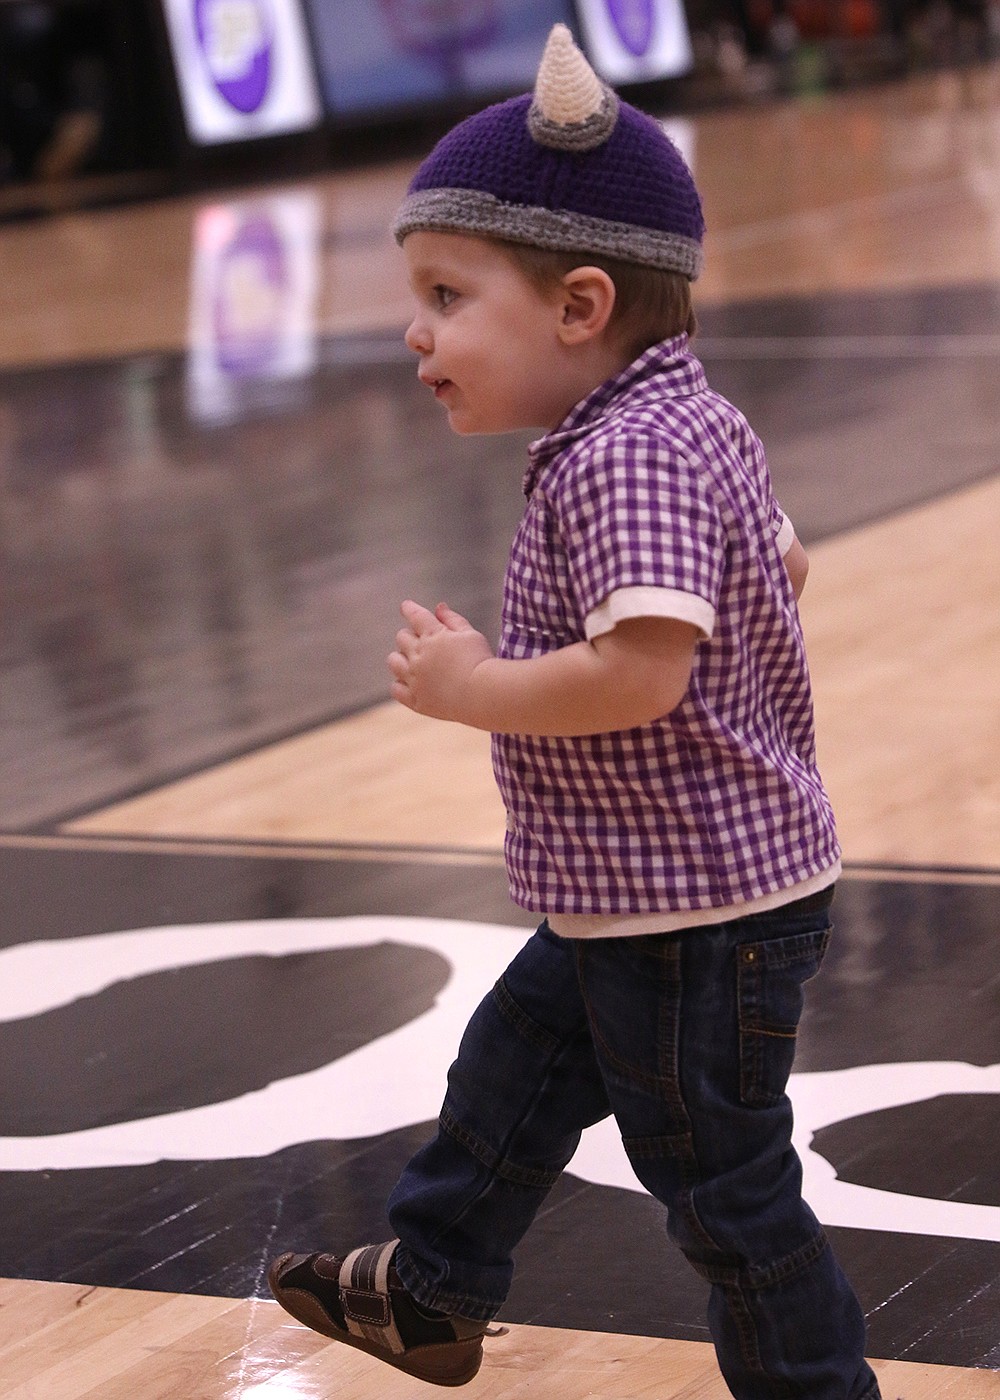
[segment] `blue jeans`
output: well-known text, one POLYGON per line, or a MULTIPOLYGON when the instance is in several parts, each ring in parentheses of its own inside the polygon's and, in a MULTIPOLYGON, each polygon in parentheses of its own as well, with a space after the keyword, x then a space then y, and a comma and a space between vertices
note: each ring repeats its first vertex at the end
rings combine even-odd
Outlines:
POLYGON ((830 891, 771 912, 670 934, 606 939, 561 939, 543 922, 472 1017, 451 1070, 437 1134, 407 1165, 389 1200, 389 1219, 401 1242, 395 1261, 404 1286, 424 1305, 482 1320, 496 1316, 513 1278, 512 1253, 571 1156, 584 1128, 614 1113, 633 1169, 646 1189, 667 1207, 667 1232, 711 1287, 708 1320, 722 1372, 736 1400, 879 1400, 877 1381, 863 1358, 865 1320, 815 1215, 801 1199, 801 1164, 791 1145, 792 1111, 786 1092, 806 981, 818 971, 829 935, 830 891))

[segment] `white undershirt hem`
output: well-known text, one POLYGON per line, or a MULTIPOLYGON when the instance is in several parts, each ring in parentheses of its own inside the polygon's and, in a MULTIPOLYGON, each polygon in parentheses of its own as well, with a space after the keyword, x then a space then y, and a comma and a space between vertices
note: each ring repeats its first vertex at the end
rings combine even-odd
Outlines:
POLYGON ((823 890, 836 881, 842 872, 839 859, 833 866, 816 876, 790 887, 750 901, 728 907, 671 912, 611 915, 547 914, 546 919, 553 932, 567 938, 624 937, 658 933, 671 933, 690 928, 712 925, 777 909, 823 890))

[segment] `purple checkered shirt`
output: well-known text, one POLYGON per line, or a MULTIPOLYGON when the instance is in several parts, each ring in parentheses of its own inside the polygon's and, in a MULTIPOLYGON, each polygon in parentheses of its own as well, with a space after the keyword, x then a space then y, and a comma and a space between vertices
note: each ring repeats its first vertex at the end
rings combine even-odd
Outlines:
POLYGON ((782 555, 793 534, 774 497, 761 444, 739 412, 709 388, 701 365, 682 336, 655 346, 580 403, 556 430, 532 445, 525 487, 527 506, 514 540, 505 581, 499 656, 527 659, 606 632, 625 616, 664 615, 691 621, 702 630, 688 692, 670 716, 636 729, 577 738, 493 735, 494 769, 508 813, 506 856, 512 897, 519 905, 543 914, 624 916, 685 913, 781 902, 781 892, 819 886, 838 866, 839 850, 830 806, 816 767, 810 686, 797 609, 782 555))

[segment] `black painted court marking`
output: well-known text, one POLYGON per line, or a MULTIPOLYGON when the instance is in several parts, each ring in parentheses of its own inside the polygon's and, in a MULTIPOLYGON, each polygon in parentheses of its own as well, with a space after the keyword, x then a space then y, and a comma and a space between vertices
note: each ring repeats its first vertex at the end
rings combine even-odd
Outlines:
MULTIPOLYGON (((245 1095, 262 1105, 314 1074, 321 1079, 377 1053, 378 1032, 422 1040, 457 969, 486 981, 507 954, 496 942, 523 936, 465 927, 450 955, 435 941, 452 920, 511 922, 500 870, 456 866, 0 849, 9 955, 37 956, 39 938, 67 966, 74 952, 128 946, 132 967, 113 961, 92 974, 100 987, 49 1009, 0 1026, 0 1055, 9 1106, 35 1098, 35 1118, 5 1135, 65 1146, 67 1130, 115 1137, 109 1115, 154 1125, 165 1107, 195 1127, 245 1095), (346 909, 364 937, 353 949, 308 949, 295 939, 298 919, 330 927, 346 909), (233 924, 248 920, 272 941, 232 956, 233 924), (400 937, 416 908, 426 923, 415 945, 400 937), (174 1037, 179 1074, 173 1083, 160 1064, 174 1037), (74 1091, 62 1105, 54 1084, 62 1075, 74 1091), (167 924, 195 927, 176 936, 172 960, 167 924), (31 893, 41 885, 53 896, 40 908, 31 893), (16 1026, 17 1046, 2 1036, 16 1026)), ((839 932, 806 1013, 797 1068, 802 1084, 845 1084, 859 1111, 816 1132, 845 1187, 926 1199, 928 1212, 961 1206, 996 1217, 1000 1204, 996 1165, 973 1151, 995 1128, 996 1092, 975 1090, 975 1072, 994 1063, 999 1030, 995 991, 996 886, 863 878, 844 880, 835 909, 839 932), (938 1093, 916 1101, 904 1078, 936 1075, 938 1093), (903 1065, 895 1089, 885 1064, 903 1065), (881 1101, 870 1089, 888 1075, 881 1101)), ((274 1113, 250 1114, 233 1155, 197 1155, 197 1134, 184 1151, 156 1161, 0 1173, 0 1207, 6 1220, 0 1274, 247 1296, 261 1289, 264 1254, 275 1247, 306 1247, 383 1228, 382 1201, 404 1159, 427 1133, 436 1094, 416 1074, 406 1122, 364 1117, 373 1079, 367 1076, 353 1124, 321 1109, 325 1095, 291 1101, 284 1146, 272 1130, 274 1113)), ((568 1172, 521 1250, 508 1318, 563 1326, 704 1338, 701 1285, 663 1239, 659 1207, 634 1189, 568 1172), (585 1261, 614 1259, 597 1287, 585 1261)), ((961 1365, 1000 1365, 995 1333, 1000 1247, 994 1240, 834 1225, 831 1232, 871 1314, 873 1354, 961 1365)), ((466 1011, 458 1005, 441 1030, 449 1043, 466 1011)), ((448 1045, 423 1054, 443 1074, 448 1045)))

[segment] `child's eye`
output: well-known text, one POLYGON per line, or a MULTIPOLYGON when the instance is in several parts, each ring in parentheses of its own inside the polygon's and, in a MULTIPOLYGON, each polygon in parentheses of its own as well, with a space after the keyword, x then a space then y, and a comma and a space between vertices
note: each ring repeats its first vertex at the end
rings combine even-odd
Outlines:
POLYGON ((436 304, 441 309, 445 309, 453 303, 457 297, 458 293, 452 288, 443 284, 437 284, 432 289, 436 304))

